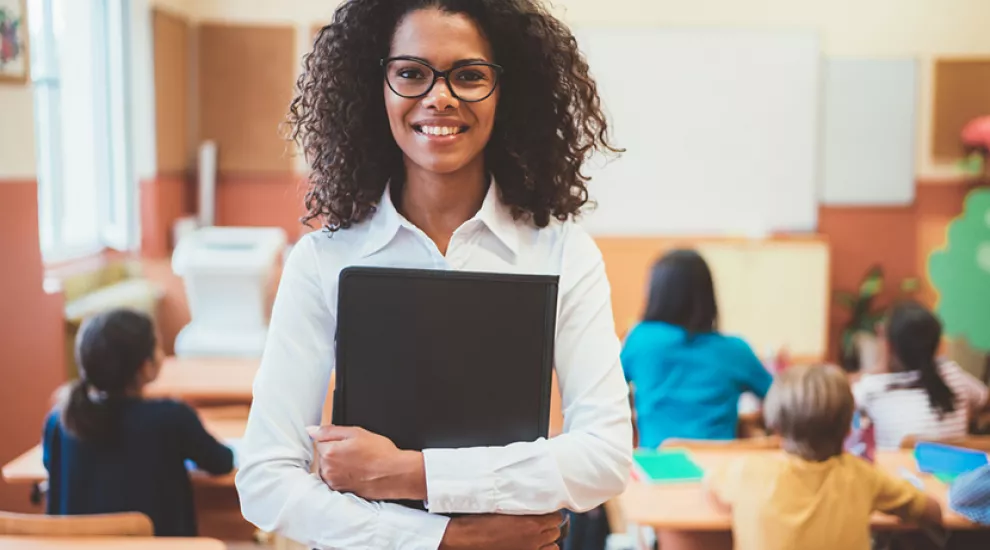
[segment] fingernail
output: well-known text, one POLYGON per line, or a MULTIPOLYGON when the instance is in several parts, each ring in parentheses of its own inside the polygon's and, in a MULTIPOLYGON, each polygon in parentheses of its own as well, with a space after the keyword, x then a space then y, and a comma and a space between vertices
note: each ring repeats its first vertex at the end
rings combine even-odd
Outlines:
POLYGON ((307 426, 305 429, 308 434, 311 438, 315 438, 320 428, 319 426, 307 426))

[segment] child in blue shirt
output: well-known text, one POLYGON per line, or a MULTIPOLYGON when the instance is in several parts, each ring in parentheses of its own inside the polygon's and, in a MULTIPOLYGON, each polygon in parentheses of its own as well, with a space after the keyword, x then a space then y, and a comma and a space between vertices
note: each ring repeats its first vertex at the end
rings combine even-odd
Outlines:
POLYGON ((233 452, 207 433, 195 412, 188 405, 168 400, 149 400, 142 397, 143 388, 157 377, 163 358, 153 322, 143 314, 127 310, 115 310, 92 317, 83 324, 76 341, 76 355, 80 377, 64 395, 45 423, 43 446, 44 463, 49 475, 47 513, 54 515, 96 514, 136 511, 151 517, 157 536, 197 536, 197 529, 191 486, 185 464, 189 458, 201 469, 212 474, 227 474, 233 469, 233 452))
POLYGON ((739 397, 748 391, 763 399, 770 387, 773 378, 746 342, 717 332, 717 307, 712 276, 707 263, 696 251, 678 250, 667 254, 656 263, 652 270, 648 301, 644 318, 627 336, 621 358, 626 378, 633 386, 640 448, 655 448, 668 438, 720 440, 735 439, 737 431, 739 397))

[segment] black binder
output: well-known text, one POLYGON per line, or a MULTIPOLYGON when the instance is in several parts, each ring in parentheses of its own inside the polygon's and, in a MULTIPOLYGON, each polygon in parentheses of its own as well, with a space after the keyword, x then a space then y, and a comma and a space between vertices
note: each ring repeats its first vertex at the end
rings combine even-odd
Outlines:
POLYGON ((336 346, 336 383, 333 408, 333 424, 359 426, 390 439, 402 450, 506 445, 546 437, 548 430, 558 282, 557 276, 497 274, 450 271, 355 267, 344 269, 339 279, 336 346))

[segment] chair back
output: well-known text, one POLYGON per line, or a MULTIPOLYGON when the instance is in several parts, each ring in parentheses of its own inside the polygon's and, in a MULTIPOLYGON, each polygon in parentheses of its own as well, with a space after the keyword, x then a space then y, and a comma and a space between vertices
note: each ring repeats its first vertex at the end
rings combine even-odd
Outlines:
POLYGON ((691 450, 720 451, 759 450, 769 450, 781 448, 781 441, 778 435, 730 440, 704 440, 678 439, 674 438, 665 440, 660 447, 664 449, 673 448, 679 448, 691 450))

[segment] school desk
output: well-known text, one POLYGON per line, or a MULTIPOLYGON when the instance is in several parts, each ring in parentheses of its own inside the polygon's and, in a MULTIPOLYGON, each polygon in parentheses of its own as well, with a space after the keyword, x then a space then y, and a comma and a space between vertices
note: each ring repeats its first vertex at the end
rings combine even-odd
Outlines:
POLYGON ((165 360, 157 380, 146 387, 145 392, 148 397, 170 398, 197 404, 207 403, 248 404, 252 401, 252 386, 260 364, 259 359, 226 359, 182 358, 170 357, 165 360))
MULTIPOLYGON (((699 482, 671 485, 653 485, 633 481, 618 500, 619 508, 625 521, 631 524, 656 530, 664 548, 731 548, 731 516, 715 507, 699 482)), ((967 530, 979 527, 950 510, 947 503, 948 487, 930 476, 918 474, 911 450, 877 452, 877 464, 892 475, 898 476, 903 467, 923 480, 926 491, 938 501, 942 508, 945 528, 952 530, 967 530)), ((715 450, 711 451, 691 450, 689 455, 705 470, 713 469, 743 454, 763 454, 769 456, 783 452, 778 450, 715 450)), ((880 530, 908 529, 894 517, 877 513, 872 520, 873 527, 880 530)))
MULTIPOLYGON (((16 484, 39 483, 45 481, 48 477, 43 462, 43 452, 40 444, 28 451, 7 464, 2 469, 3 478, 7 484, 16 484)), ((246 425, 246 419, 209 419, 203 422, 208 431, 219 439, 236 439, 243 436, 246 425)), ((200 472, 192 472, 192 478, 195 484, 206 486, 217 486, 232 487, 234 483, 234 474, 214 477, 200 472)))
POLYGON ((22 536, 0 536, 0 550, 136 550, 162 550, 179 548, 183 550, 226 550, 226 545, 219 540, 208 538, 163 538, 141 537, 44 537, 22 536))

